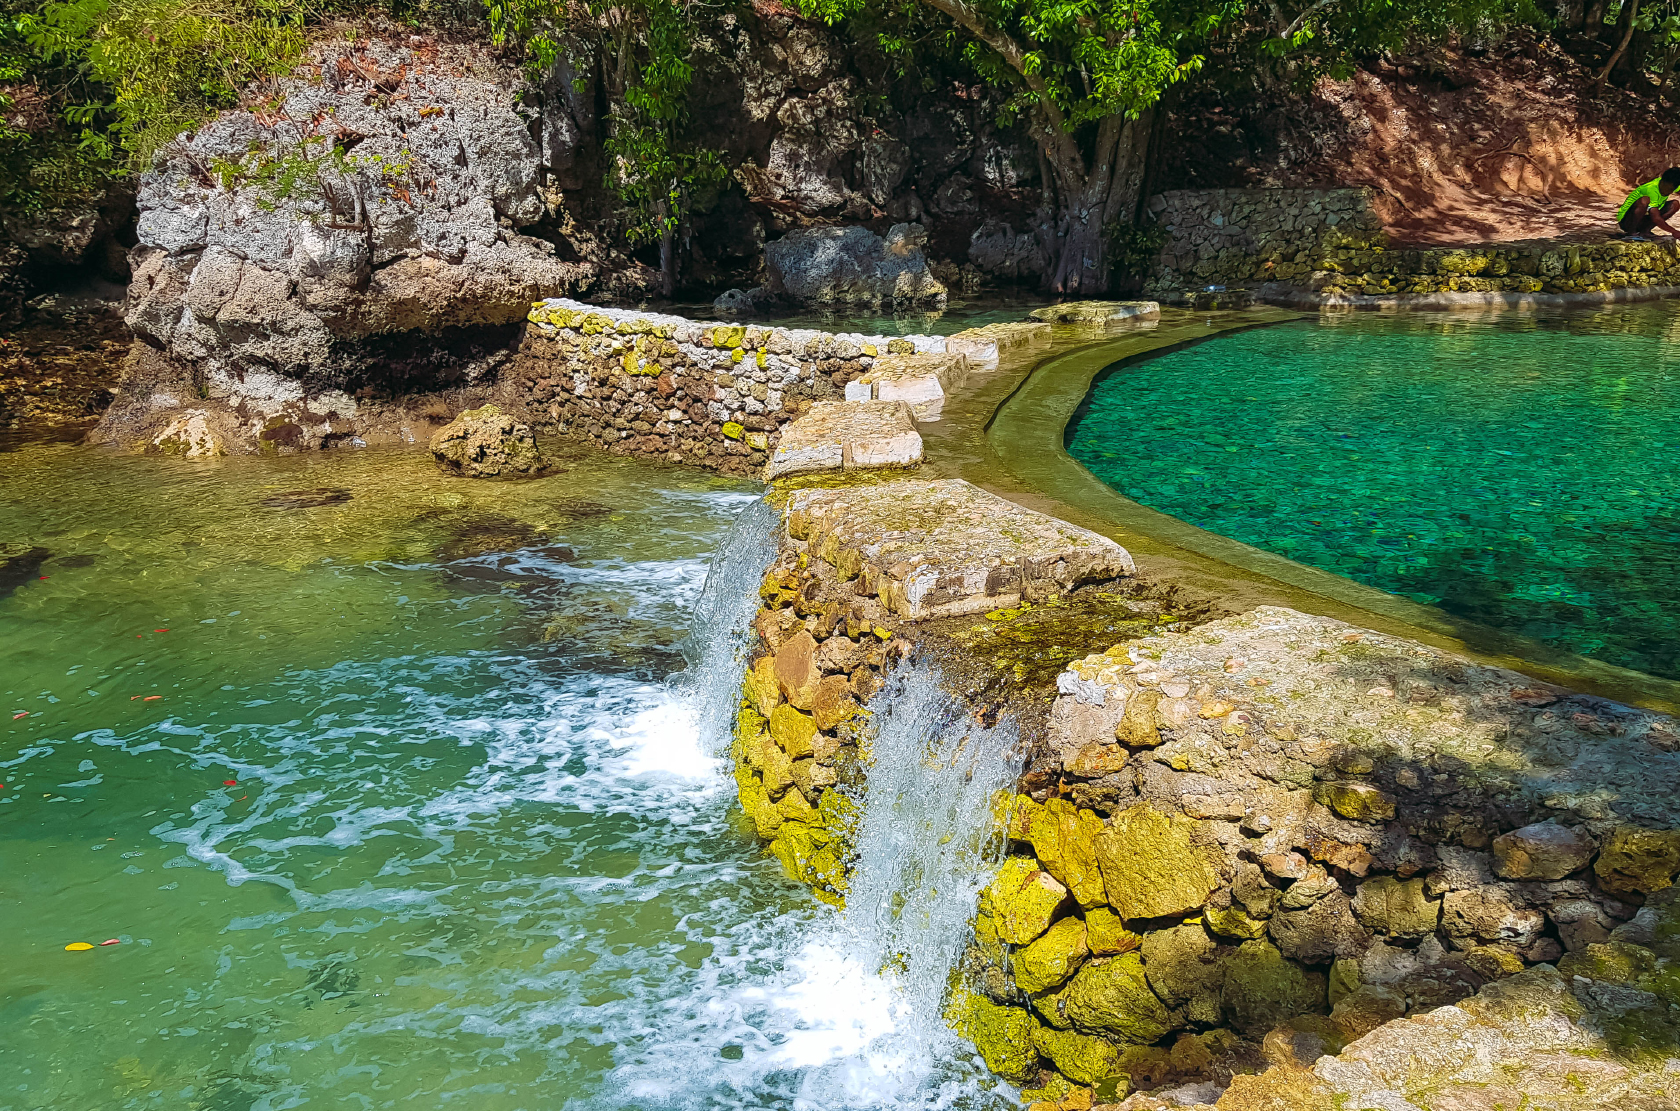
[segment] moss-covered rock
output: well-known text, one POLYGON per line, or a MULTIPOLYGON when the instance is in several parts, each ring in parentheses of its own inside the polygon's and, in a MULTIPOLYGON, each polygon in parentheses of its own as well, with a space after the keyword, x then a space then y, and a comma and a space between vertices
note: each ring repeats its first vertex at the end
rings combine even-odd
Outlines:
POLYGON ((1561 974, 1567 977, 1581 976, 1590 979, 1619 984, 1631 983, 1656 972, 1658 964, 1656 955, 1642 946, 1620 942, 1587 945, 1581 950, 1567 954, 1557 961, 1556 967, 1561 974))
POLYGON ((1263 1034, 1279 1023, 1296 1016, 1324 1010, 1328 1001, 1324 974, 1307 971, 1284 957, 1276 946, 1261 938, 1245 942, 1224 959, 1222 997, 1224 1012, 1233 1026, 1250 1035, 1263 1034))
POLYGON ((1017 985, 1021 990, 1030 993, 1039 993, 1056 988, 1071 976, 1088 955, 1084 924, 1079 918, 1069 917, 1056 922, 1040 937, 1015 953, 1012 968, 1017 985))
POLYGON ((1156 709, 1161 697, 1160 692, 1145 690, 1136 693, 1127 701, 1125 709, 1115 731, 1116 738, 1120 743, 1133 747, 1155 747, 1162 741, 1156 709))
POLYGON ((1391 821, 1396 814, 1395 799, 1372 784, 1360 781, 1323 782, 1314 787, 1314 800, 1327 806, 1341 816, 1350 820, 1373 823, 1391 821))
POLYGON ((1096 857, 1095 839, 1103 831, 1103 820, 1092 811, 1077 808, 1065 799, 1053 799, 1041 806, 1025 795, 1016 796, 1010 827, 1011 837, 1031 843, 1041 866, 1068 889, 1082 908, 1102 906, 1107 898, 1096 857))
POLYGON ((1003 1006, 965 989, 958 989, 953 995, 945 1017, 953 1030, 973 1043, 992 1072, 1017 1083, 1031 1079, 1037 1074, 1037 1054, 1034 1037, 1039 1025, 1030 1013, 1020 1008, 1003 1006))
POLYGON ((1142 937, 1126 928, 1123 920, 1108 907, 1096 907, 1087 911, 1085 915, 1087 945, 1092 953, 1098 955, 1117 955, 1137 949, 1142 941, 1142 937))
POLYGON ((780 702, 780 694, 774 672, 774 657, 767 655, 760 658, 747 673, 743 685, 743 691, 748 702, 760 716, 767 719, 780 702))
POLYGON ((1401 938, 1422 938, 1435 932, 1441 919, 1441 900, 1427 898, 1424 878, 1401 880, 1392 876, 1383 876, 1368 880, 1360 885, 1352 902, 1353 912, 1361 923, 1375 933, 1401 938))
POLYGON ((1141 957, 1135 951, 1119 957, 1088 961, 1060 993, 1057 1008, 1075 1028, 1087 1033, 1106 1035, 1129 1043, 1148 1044, 1158 1040, 1178 1024, 1148 985, 1141 957))
POLYGON ((1240 940, 1262 937, 1266 929, 1266 921, 1252 918, 1240 904, 1234 903, 1226 908, 1205 908, 1202 917, 1209 931, 1222 937, 1240 940))
POLYGON ((1631 826, 1617 827, 1603 844, 1594 868, 1604 889, 1614 894, 1651 893, 1673 886, 1676 874, 1680 872, 1680 830, 1652 830, 1631 826))
POLYGON ((1103 1038, 1039 1026, 1034 1029, 1034 1046, 1041 1055, 1052 1062, 1058 1072, 1076 1084, 1093 1085, 1113 1076, 1117 1070, 1120 1054, 1119 1047, 1103 1038))
POLYGON ((1202 1025, 1216 1025, 1221 1019, 1221 987, 1224 974, 1217 943, 1199 923, 1187 923, 1174 927, 1151 931, 1145 936, 1141 950, 1148 983, 1165 1005, 1181 1009, 1187 1020, 1202 1025))
POLYGON ((776 707, 769 717, 769 733, 776 746, 792 760, 813 755, 813 739, 817 732, 816 721, 810 716, 800 712, 789 705, 784 704, 776 707))
POLYGON ((1183 913, 1202 906, 1211 892, 1220 885, 1221 852, 1211 838, 1203 836, 1205 824, 1176 814, 1166 815, 1143 803, 1114 816, 1110 828, 1095 839, 1096 855, 1110 906, 1125 919, 1164 917, 1183 913))
POLYGON ((1040 868, 1037 861, 1031 857, 1013 856, 1006 859, 986 891, 987 901, 1000 938, 1011 945, 1026 945, 1042 935, 1071 901, 1066 887, 1040 868))

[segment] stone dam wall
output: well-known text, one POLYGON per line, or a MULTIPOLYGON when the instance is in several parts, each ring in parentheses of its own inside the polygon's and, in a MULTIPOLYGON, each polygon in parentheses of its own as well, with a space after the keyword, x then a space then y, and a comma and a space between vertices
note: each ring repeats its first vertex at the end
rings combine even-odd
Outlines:
POLYGON ((1281 608, 1233 614, 1141 578, 1114 542, 953 480, 926 480, 901 470, 781 481, 772 487, 778 554, 761 582, 732 750, 742 809, 785 869, 827 901, 844 904, 854 868, 856 807, 872 771, 871 739, 903 660, 936 668, 957 711, 982 727, 1004 718, 1018 723, 1025 771, 994 800, 999 867, 980 897, 945 1017, 1036 1110, 1202 1108, 1672 1107, 1680 1091, 1680 807, 1680 727, 1671 718, 1572 693, 1416 643, 1281 608))
POLYGON ((1147 210, 1166 235, 1165 243, 1144 287, 1151 295, 1215 285, 1255 288, 1274 284, 1279 288, 1260 291, 1263 299, 1290 301, 1289 291, 1305 291, 1322 304, 1357 303, 1360 298, 1471 294, 1603 295, 1618 291, 1663 290, 1680 286, 1680 254, 1671 243, 1583 242, 1547 241, 1484 247, 1412 248, 1391 246, 1371 205, 1371 190, 1235 189, 1167 192, 1151 198, 1147 210))

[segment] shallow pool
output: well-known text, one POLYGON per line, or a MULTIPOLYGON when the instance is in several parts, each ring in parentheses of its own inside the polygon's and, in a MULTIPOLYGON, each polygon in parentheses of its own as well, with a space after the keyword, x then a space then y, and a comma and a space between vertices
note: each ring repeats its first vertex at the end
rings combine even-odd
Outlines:
MULTIPOLYGON (((741 824, 699 686, 681 651, 713 551, 758 495, 751 485, 597 455, 569 458, 566 474, 518 485, 440 479, 424 455, 372 451, 305 458, 194 461, 112 456, 60 444, 0 453, 0 516, 8 572, 0 599, 0 886, 0 1109, 471 1108, 475 1111, 611 1108, 992 1106, 972 1062, 903 1000, 843 918, 785 879, 741 824)), ((754 604, 751 543, 736 539, 736 572, 751 577, 709 616, 721 628, 754 604)))
POLYGON ((1491 626, 1536 638, 1564 650, 1665 677, 1680 678, 1680 307, 1665 302, 1598 312, 1546 316, 1350 315, 1251 330, 1116 367, 1099 381, 1068 431, 1069 452, 1103 481, 1136 501, 1209 530, 1491 626))

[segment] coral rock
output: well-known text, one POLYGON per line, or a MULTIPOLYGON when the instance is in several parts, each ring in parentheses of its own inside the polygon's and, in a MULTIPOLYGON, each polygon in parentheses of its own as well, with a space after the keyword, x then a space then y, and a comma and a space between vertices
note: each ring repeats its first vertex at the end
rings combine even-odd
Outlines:
POLYGON ((1517 880, 1558 880, 1586 866, 1596 847, 1586 835, 1555 822, 1548 821, 1527 826, 1495 838, 1492 843, 1494 873, 1502 877, 1517 880))
POLYGON ((464 411, 432 437, 429 448, 439 470, 446 474, 474 478, 504 479, 537 477, 553 468, 538 448, 531 428, 506 415, 495 405, 486 405, 477 409, 464 411))

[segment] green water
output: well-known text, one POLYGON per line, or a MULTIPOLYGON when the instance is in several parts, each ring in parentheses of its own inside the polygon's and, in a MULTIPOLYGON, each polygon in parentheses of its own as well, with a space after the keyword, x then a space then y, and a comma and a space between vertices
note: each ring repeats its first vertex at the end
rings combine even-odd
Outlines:
POLYGON ((199 461, 113 456, 61 444, 0 453, 0 554, 36 553, 0 606, 0 783, 0 1110, 374 1108, 504 1109, 813 1106, 921 1105, 959 1080, 881 1058, 898 1022, 891 988, 857 963, 836 916, 785 879, 742 827, 725 770, 699 726, 697 691, 672 678, 712 551, 757 487, 604 456, 569 458, 567 473, 528 484, 441 479, 423 455, 370 451, 309 457, 199 461))
MULTIPOLYGON (((802 328, 844 333, 851 332, 884 336, 927 335, 948 336, 964 330, 994 323, 1011 323, 1027 320, 1031 311, 1052 302, 1041 295, 994 294, 966 297, 953 295, 944 309, 924 312, 883 312, 864 309, 839 309, 828 311, 812 308, 771 313, 746 322, 790 328, 802 328)), ((710 303, 672 306, 669 312, 699 320, 710 320, 717 316, 710 303)))
POLYGON ((1680 304, 1665 302, 1598 312, 1545 316, 1351 315, 1252 330, 1118 367, 1099 381, 1069 430, 1069 452, 1103 481, 1143 504, 1210 530, 1487 625, 1525 635, 1578 654, 1661 676, 1680 679, 1680 304))

